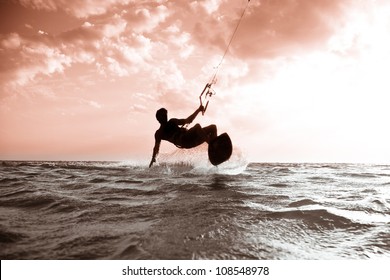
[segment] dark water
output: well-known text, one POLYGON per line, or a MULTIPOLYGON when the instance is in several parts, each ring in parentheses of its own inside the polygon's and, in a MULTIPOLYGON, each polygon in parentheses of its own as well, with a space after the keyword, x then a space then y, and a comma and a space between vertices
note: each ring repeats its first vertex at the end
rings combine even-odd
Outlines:
POLYGON ((252 164, 215 168, 208 165, 200 168, 189 165, 177 164, 160 165, 150 169, 144 164, 134 164, 122 162, 1 162, 0 168, 0 259, 343 259, 390 258, 390 166, 379 165, 329 164, 252 164))

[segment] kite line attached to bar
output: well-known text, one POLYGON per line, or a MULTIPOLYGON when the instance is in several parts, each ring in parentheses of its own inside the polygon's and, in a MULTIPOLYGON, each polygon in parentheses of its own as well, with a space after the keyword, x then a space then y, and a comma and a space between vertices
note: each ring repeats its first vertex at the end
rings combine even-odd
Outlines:
POLYGON ((209 98, 213 95, 215 95, 215 91, 211 88, 217 81, 217 76, 219 69, 222 64, 231 44, 237 31, 242 19, 244 16, 248 6, 249 6, 250 0, 248 0, 246 5, 242 12, 242 13, 232 34, 220 61, 216 67, 213 75, 209 82, 207 83, 199 97, 200 103, 202 106, 205 101, 204 109, 202 113, 204 115, 205 112, 209 103, 209 98), (204 99, 202 102, 202 98, 204 99))

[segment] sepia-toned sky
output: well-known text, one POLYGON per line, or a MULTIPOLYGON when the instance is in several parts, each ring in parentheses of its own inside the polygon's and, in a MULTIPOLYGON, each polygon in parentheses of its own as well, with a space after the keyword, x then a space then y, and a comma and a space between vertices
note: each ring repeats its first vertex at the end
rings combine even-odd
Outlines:
MULTIPOLYGON (((0 3, 0 159, 35 160, 111 160, 150 159, 154 143, 153 135, 158 126, 154 112, 161 107, 167 108, 169 117, 187 118, 199 105, 198 96, 218 65, 247 0, 152 1, 118 0, 7 0, 0 3)), ((215 91, 205 116, 199 115, 195 121, 204 126, 215 122, 220 133, 225 132, 230 134, 236 150, 241 151, 250 161, 305 162, 341 162, 390 163, 390 97, 390 1, 381 0, 251 0, 227 54, 219 69, 215 91)), ((163 142, 162 151, 173 149, 173 145, 163 142)))

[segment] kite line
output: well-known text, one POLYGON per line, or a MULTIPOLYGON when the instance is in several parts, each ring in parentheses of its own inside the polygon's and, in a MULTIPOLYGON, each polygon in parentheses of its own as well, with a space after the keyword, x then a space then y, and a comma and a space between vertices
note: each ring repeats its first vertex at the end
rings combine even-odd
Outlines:
POLYGON ((203 116, 205 112, 209 103, 209 98, 213 95, 215 95, 215 91, 211 88, 217 81, 217 77, 219 70, 219 69, 223 62, 233 40, 236 34, 242 19, 243 18, 248 7, 250 2, 250 0, 248 0, 244 9, 243 10, 234 30, 226 47, 222 57, 220 61, 215 68, 215 70, 209 82, 207 83, 199 97, 200 103, 202 106, 205 101, 204 111, 202 112, 203 116), (202 98, 204 99, 202 102, 202 98))

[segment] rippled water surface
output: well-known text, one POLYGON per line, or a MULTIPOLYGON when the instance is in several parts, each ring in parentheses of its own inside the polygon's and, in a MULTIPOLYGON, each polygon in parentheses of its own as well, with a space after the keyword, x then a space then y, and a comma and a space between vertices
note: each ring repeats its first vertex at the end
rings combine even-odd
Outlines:
POLYGON ((390 258, 390 166, 380 165, 333 164, 282 164, 252 163, 248 165, 197 168, 191 165, 171 164, 157 166, 150 169, 146 166, 121 162, 0 162, 0 259, 343 259, 390 258))

